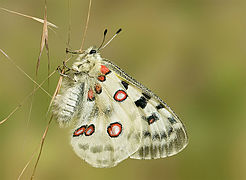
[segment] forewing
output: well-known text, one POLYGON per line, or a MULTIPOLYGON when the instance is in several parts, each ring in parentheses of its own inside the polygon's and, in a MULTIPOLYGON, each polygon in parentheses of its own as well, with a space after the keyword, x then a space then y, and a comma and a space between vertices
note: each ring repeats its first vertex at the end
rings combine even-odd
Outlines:
POLYGON ((132 102, 134 103, 141 115, 141 120, 139 126, 142 126, 142 136, 141 145, 137 152, 132 155, 131 154, 131 158, 140 159, 162 158, 176 154, 182 150, 188 143, 188 139, 184 125, 182 123, 177 116, 159 97, 154 94, 148 89, 129 76, 125 73, 118 67, 109 61, 105 60, 102 62, 107 66, 121 79, 121 83, 124 87, 124 88, 132 102))
POLYGON ((73 131, 73 135, 71 138, 71 143, 76 154, 94 167, 113 167, 136 152, 140 148, 142 137, 142 129, 140 112, 124 89, 119 78, 112 72, 106 75, 106 80, 102 81, 103 82, 97 80, 88 82, 89 86, 85 91, 91 92, 91 87, 95 87, 99 85, 99 90, 93 92, 92 94, 88 93, 88 96, 84 96, 83 105, 80 112, 78 112, 78 121, 76 127, 73 131))

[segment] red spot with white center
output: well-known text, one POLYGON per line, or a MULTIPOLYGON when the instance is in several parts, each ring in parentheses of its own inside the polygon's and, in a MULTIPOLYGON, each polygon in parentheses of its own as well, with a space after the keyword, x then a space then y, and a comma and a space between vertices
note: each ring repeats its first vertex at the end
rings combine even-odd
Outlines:
POLYGON ((106 75, 110 73, 111 72, 105 65, 101 65, 101 66, 100 70, 102 74, 106 75))
POLYGON ((95 87, 95 91, 98 95, 99 94, 102 92, 102 88, 100 84, 96 84, 95 87))
POLYGON ((95 126, 92 124, 88 126, 85 132, 85 135, 88 136, 92 135, 95 131, 95 126))
POLYGON ((91 88, 88 92, 88 98, 91 102, 92 101, 95 99, 93 90, 91 88))
POLYGON ((123 90, 119 90, 115 93, 114 98, 115 100, 119 102, 120 102, 124 101, 127 97, 128 96, 126 92, 123 90))
POLYGON ((84 125, 82 126, 76 130, 75 131, 73 134, 73 137, 82 135, 85 131, 86 130, 86 126, 84 125))
POLYGON ((100 75, 99 77, 98 75, 98 80, 102 82, 103 82, 107 79, 106 78, 104 75, 100 75))
POLYGON ((122 130, 122 125, 120 123, 116 122, 115 123, 111 123, 109 127, 108 125, 107 131, 110 137, 117 137, 121 134, 122 130))

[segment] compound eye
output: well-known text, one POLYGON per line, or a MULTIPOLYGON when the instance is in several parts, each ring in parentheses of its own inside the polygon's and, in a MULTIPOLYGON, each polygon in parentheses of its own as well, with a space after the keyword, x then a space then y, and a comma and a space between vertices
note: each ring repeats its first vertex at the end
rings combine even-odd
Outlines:
POLYGON ((96 52, 97 51, 93 49, 88 53, 91 54, 95 54, 96 52))

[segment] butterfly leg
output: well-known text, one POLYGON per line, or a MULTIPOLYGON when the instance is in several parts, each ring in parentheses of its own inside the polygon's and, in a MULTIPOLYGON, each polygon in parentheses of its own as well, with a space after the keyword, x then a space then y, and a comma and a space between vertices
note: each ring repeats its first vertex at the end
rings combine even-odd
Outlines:
POLYGON ((61 76, 71 79, 72 81, 77 82, 75 79, 66 74, 69 70, 70 72, 70 69, 69 69, 64 72, 63 73, 63 69, 61 69, 60 65, 59 67, 58 65, 57 70, 61 76))
POLYGON ((75 73, 80 73, 80 72, 74 69, 70 68, 66 65, 66 61, 63 61, 63 66, 68 69, 65 71, 67 72, 71 70, 75 73))

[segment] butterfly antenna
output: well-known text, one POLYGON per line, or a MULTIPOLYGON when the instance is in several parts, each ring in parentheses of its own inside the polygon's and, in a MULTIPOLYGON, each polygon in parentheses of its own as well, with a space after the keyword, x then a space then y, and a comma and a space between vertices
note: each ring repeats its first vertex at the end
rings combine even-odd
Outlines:
POLYGON ((85 39, 85 38, 87 31, 90 17, 91 9, 92 0, 90 0, 89 3, 89 5, 87 17, 85 28, 83 35, 81 46, 79 50, 81 53, 83 48, 83 47, 85 39))
POLYGON ((69 17, 68 19, 69 23, 68 21, 69 25, 68 32, 67 42, 67 46, 70 47, 71 32, 71 0, 69 0, 68 3, 69 8, 67 9, 69 9, 68 12, 68 17, 69 17))
POLYGON ((105 29, 104 32, 103 38, 102 42, 98 48, 98 52, 100 50, 103 45, 105 41, 105 38, 107 33, 107 29, 105 29))
POLYGON ((100 49, 104 49, 116 36, 122 31, 121 27, 110 40, 100 49))

